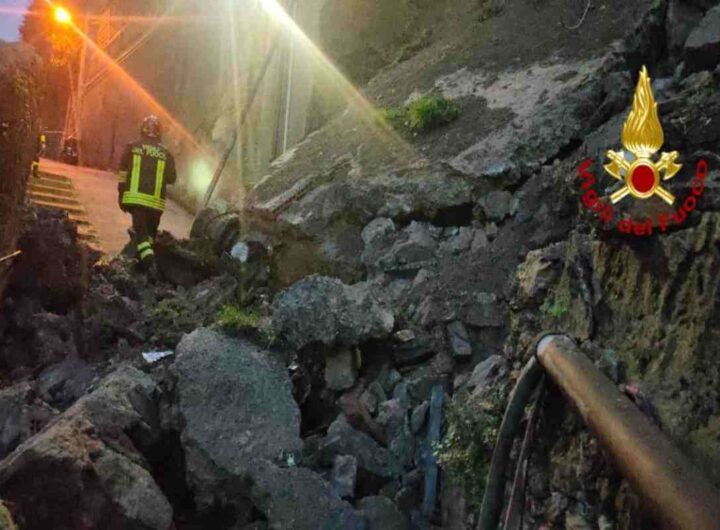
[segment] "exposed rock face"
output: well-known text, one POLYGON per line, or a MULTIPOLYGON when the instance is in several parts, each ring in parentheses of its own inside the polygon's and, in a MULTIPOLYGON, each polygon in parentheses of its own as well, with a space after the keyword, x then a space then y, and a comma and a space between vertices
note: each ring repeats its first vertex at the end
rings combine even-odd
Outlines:
POLYGON ((346 285, 337 279, 314 276, 297 283, 276 297, 273 306, 273 317, 272 326, 274 334, 288 346, 297 350, 315 342, 330 346, 338 344, 353 345, 369 340, 387 337, 394 327, 394 315, 379 304, 367 284, 346 285))
POLYGON ((93 393, 81 399, 48 428, 22 444, 0 464, 0 482, 4 498, 12 503, 18 524, 29 530, 40 529, 76 530, 80 528, 95 528, 149 530, 168 530, 172 520, 172 508, 154 481, 140 451, 156 442, 159 434, 154 394, 157 390, 152 378, 126 365, 107 377, 93 393))
POLYGON ((720 5, 710 10, 709 10, 698 26, 690 34, 685 44, 685 60, 689 72, 696 72, 702 70, 712 70, 720 61, 720 5))
MULTIPOLYGON (((29 46, 0 43, 0 174, 4 176, 0 182, 0 250, 0 258, 16 250, 15 244, 21 231, 22 212, 26 183, 30 170, 31 163, 36 153, 36 140, 39 129, 37 110, 39 95, 38 77, 40 62, 29 46)), ((8 264, 0 264, 0 301, 3 294, 7 277, 5 273, 8 264)))
POLYGON ((264 513, 273 529, 328 529, 354 528, 362 522, 321 477, 308 469, 287 466, 301 451, 299 410, 293 400, 290 381, 284 367, 267 352, 244 340, 232 339, 206 329, 199 329, 184 338, 178 347, 178 354, 174 369, 177 375, 178 410, 183 426, 181 438, 186 457, 188 480, 199 508, 208 508, 216 504, 234 507, 235 511, 250 510, 251 503, 264 513))

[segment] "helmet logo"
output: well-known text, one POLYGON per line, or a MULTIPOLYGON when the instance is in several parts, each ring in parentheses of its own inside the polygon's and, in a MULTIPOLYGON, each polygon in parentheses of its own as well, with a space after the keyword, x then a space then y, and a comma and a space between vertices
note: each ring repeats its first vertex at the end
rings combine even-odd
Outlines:
POLYGON ((143 121, 141 129, 141 134, 147 137, 152 138, 160 138, 162 134, 160 119, 155 115, 151 115, 146 117, 143 121))

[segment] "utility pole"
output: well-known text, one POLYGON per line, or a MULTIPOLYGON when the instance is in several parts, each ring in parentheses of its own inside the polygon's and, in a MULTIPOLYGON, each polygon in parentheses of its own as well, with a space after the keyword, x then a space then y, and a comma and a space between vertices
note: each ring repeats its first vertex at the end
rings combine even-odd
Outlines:
POLYGON ((89 29, 89 17, 87 13, 83 14, 83 22, 82 33, 84 37, 80 57, 80 62, 78 71, 77 92, 75 100, 75 129, 77 142, 78 158, 78 164, 82 166, 85 162, 84 158, 83 149, 82 118, 84 93, 85 87, 85 78, 88 41, 89 37, 88 33, 89 29))

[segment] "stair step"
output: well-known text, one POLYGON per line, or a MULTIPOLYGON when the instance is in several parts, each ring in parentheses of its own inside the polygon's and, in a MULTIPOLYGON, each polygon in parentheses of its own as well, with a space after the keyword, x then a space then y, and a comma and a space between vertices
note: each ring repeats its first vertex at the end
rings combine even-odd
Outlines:
POLYGON ((38 178, 52 180, 60 182, 71 182, 71 178, 61 175, 50 173, 42 170, 38 172, 38 178))
POLYGON ((75 198, 75 195, 73 188, 63 187, 58 187, 48 186, 41 184, 35 183, 31 180, 28 189, 31 193, 34 192, 45 194, 51 194, 56 196, 69 197, 75 198))
POLYGON ((56 189, 67 190, 72 190, 73 186, 71 181, 64 181, 53 179, 49 179, 40 177, 36 178, 30 179, 29 183, 31 186, 35 185, 39 185, 56 189))
POLYGON ((102 247, 97 237, 78 234, 78 240, 82 242, 88 246, 102 253, 103 251, 102 247))
POLYGON ((70 214, 74 214, 78 215, 85 216, 86 213, 83 207, 81 206, 66 203, 56 202, 50 202, 43 200, 33 200, 33 203, 38 206, 55 209, 64 210, 70 214))
POLYGON ((87 217, 83 215, 79 215, 69 214, 68 217, 71 221, 75 222, 79 227, 92 227, 91 223, 90 222, 87 217))
POLYGON ((81 207, 81 203, 74 198, 75 197, 60 196, 53 194, 43 193, 32 191, 30 193, 30 198, 35 202, 48 202, 56 204, 66 205, 70 205, 76 207, 81 207))
POLYGON ((79 235, 97 237, 97 232, 92 225, 86 224, 81 224, 77 223, 77 230, 79 235))
POLYGON ((91 241, 97 243, 98 239, 96 235, 94 234, 88 234, 78 233, 78 239, 82 240, 83 241, 91 241))
POLYGON ((78 199, 71 178, 40 170, 38 176, 29 179, 29 195, 31 200, 35 205, 67 212, 69 220, 73 221, 77 226, 78 239, 90 247, 100 252, 104 252, 100 243, 98 234, 90 222, 86 212, 84 208, 78 199))

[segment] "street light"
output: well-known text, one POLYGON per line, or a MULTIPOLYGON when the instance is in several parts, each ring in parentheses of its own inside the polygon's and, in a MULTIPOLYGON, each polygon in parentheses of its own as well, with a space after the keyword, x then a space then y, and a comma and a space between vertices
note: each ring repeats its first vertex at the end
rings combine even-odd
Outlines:
POLYGON ((55 8, 54 13, 55 20, 60 24, 67 25, 72 23, 72 16, 70 12, 64 7, 59 6, 55 8))

